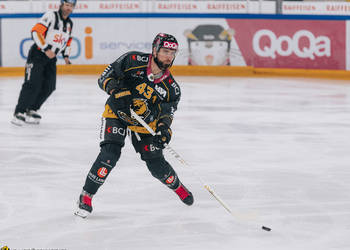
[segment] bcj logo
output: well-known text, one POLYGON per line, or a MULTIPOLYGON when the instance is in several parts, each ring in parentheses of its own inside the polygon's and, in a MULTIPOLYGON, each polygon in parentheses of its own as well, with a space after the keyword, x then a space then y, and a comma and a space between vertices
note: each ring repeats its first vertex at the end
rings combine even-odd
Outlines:
POLYGON ((285 56, 289 56, 293 54, 301 58, 309 58, 314 61, 315 56, 320 57, 326 56, 329 57, 331 56, 331 43, 330 39, 326 36, 321 36, 315 37, 310 31, 306 30, 299 30, 291 37, 284 35, 277 37, 273 31, 265 29, 257 31, 254 35, 253 40, 253 48, 256 54, 262 57, 269 57, 275 60, 276 55, 285 56), (262 38, 268 39, 269 45, 261 47, 260 44, 262 38), (300 44, 301 39, 306 39, 308 45, 301 47, 300 44))

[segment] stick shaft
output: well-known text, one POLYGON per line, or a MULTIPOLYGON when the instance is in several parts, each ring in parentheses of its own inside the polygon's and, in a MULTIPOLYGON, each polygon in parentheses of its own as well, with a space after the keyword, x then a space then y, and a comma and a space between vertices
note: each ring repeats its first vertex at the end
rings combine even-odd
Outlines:
MULTIPOLYGON (((220 204, 229 214, 237 220, 243 220, 244 222, 251 221, 255 221, 256 219, 256 215, 246 215, 239 213, 233 212, 229 207, 215 192, 210 186, 205 183, 202 179, 178 153, 168 145, 166 145, 166 149, 183 165, 188 167, 197 178, 204 187, 220 204)), ((130 108, 131 115, 154 136, 156 135, 156 132, 139 116, 131 109, 130 108)), ((271 231, 271 228, 263 226, 262 229, 266 231, 271 231)), ((253 226, 256 227, 256 225, 253 226)))

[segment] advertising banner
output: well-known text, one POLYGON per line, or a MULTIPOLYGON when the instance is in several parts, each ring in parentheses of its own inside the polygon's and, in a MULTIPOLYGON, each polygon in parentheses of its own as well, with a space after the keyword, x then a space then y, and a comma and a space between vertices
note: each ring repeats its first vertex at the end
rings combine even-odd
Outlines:
MULTIPOLYGON (((74 11, 74 13, 107 13, 111 12, 115 13, 136 12, 142 12, 147 11, 147 1, 138 1, 77 1, 74 11)), ((55 1, 48 1, 42 0, 44 1, 0 1, 0 13, 42 13, 48 10, 56 10, 59 8, 60 2, 59 0, 55 1)))
MULTIPOLYGON (((276 6, 275 1, 186 1, 157 1, 131 0, 87 1, 82 0, 77 2, 74 12, 77 13, 163 13, 255 13, 274 14, 276 10, 276 6)), ((306 14, 329 15, 350 15, 350 3, 345 1, 341 2, 329 1, 283 1, 282 6, 282 14, 306 14)), ((42 13, 48 10, 52 10, 57 9, 60 3, 58 1, 35 0, 37 1, 0 1, 0 13, 42 13)))
MULTIPOLYGON (((124 53, 131 50, 136 51, 151 52, 152 41, 158 32, 163 32, 172 34, 178 39, 180 46, 179 53, 175 61, 175 65, 227 65, 246 66, 245 62, 235 40, 233 32, 229 27, 225 19, 147 19, 147 23, 136 18, 108 18, 104 19, 74 18, 73 34, 74 38, 71 47, 71 61, 75 64, 108 64, 124 53)), ((29 48, 33 43, 30 32, 31 28, 38 20, 33 18, 27 19, 3 19, 3 37, 2 41, 4 49, 3 52, 3 66, 24 66, 29 48)))
POLYGON ((285 14, 304 14, 327 15, 349 15, 350 13, 350 3, 344 2, 346 1, 341 2, 327 1, 309 2, 311 1, 303 2, 293 2, 283 1, 282 9, 282 13, 285 14))
POLYGON ((258 20, 232 19, 227 21, 230 28, 235 31, 235 38, 247 65, 256 67, 275 68, 294 68, 317 69, 335 69, 344 70, 346 67, 346 34, 345 21, 332 21, 276 20, 258 20))
MULTIPOLYGON (((147 18, 147 21, 142 21, 138 18, 74 18, 73 34, 74 38, 71 47, 71 60, 73 64, 108 64, 127 51, 134 51, 151 52, 152 41, 157 33, 162 32, 173 34, 178 40, 180 45, 179 53, 175 61, 174 65, 217 65, 250 66, 264 68, 332 69, 344 70, 350 66, 346 58, 348 51, 347 33, 349 24, 345 21, 322 21, 246 19, 182 18, 147 18)), ((24 66, 29 48, 33 43, 31 37, 30 30, 38 20, 34 18, 23 18, 13 19, 2 19, 2 34, 1 41, 2 49, 1 60, 3 66, 24 66)), ((59 63, 63 63, 62 57, 59 63)))
POLYGON ((253 2, 245 1, 154 1, 154 3, 150 9, 148 9, 152 12, 161 13, 268 13, 272 14, 275 13, 275 2, 269 1, 251 1, 253 2))
MULTIPOLYGON (((73 13, 260 13, 271 14, 275 13, 275 1, 201 1, 153 1, 135 0, 131 1, 126 0, 112 1, 82 1, 78 0, 73 13)), ((59 8, 60 0, 54 1, 36 0, 38 1, 0 1, 0 13, 42 13, 48 10, 55 10, 59 8)))
MULTIPOLYGON (((147 1, 140 1, 134 0, 136 1, 77 1, 74 11, 74 13, 138 13, 147 11, 147 1)), ((57 10, 60 4, 59 1, 45 1, 42 11, 53 10, 57 10)))

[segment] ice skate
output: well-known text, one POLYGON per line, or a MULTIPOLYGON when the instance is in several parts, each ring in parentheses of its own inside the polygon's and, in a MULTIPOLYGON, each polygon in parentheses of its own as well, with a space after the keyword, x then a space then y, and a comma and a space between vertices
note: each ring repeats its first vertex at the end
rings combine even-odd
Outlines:
POLYGON ((93 195, 92 195, 87 192, 83 190, 79 197, 78 203, 78 207, 75 213, 74 214, 83 218, 86 218, 92 211, 93 210, 92 205, 92 199, 93 195))
POLYGON ((25 114, 23 113, 15 113, 13 119, 11 121, 12 124, 19 126, 23 126, 25 122, 25 114))
POLYGON ((26 123, 33 124, 39 124, 41 119, 41 117, 36 111, 32 110, 28 110, 26 113, 25 120, 26 123))
POLYGON ((194 200, 192 193, 181 183, 180 184, 178 188, 174 190, 175 192, 184 203, 189 206, 193 204, 194 200))

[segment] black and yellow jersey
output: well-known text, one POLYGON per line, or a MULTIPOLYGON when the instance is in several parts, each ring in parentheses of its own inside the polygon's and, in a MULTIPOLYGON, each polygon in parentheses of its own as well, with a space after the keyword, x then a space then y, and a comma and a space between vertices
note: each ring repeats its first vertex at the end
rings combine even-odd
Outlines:
MULTIPOLYGON (((103 115, 104 118, 112 118, 121 119, 117 114, 119 108, 112 104, 118 96, 114 95, 131 95, 132 109, 148 123, 151 128, 155 130, 157 122, 161 119, 166 121, 171 124, 174 113, 177 109, 177 106, 181 96, 181 91, 179 86, 171 74, 169 70, 164 71, 162 76, 156 79, 151 72, 151 59, 152 55, 145 53, 132 51, 123 55, 105 69, 98 81, 100 88, 106 91, 106 87, 109 81, 114 80, 118 82, 118 90, 123 89, 116 94, 114 93, 108 98, 103 115)), ((134 131, 140 133, 148 134, 149 132, 134 120, 130 120, 128 128, 134 131)))

